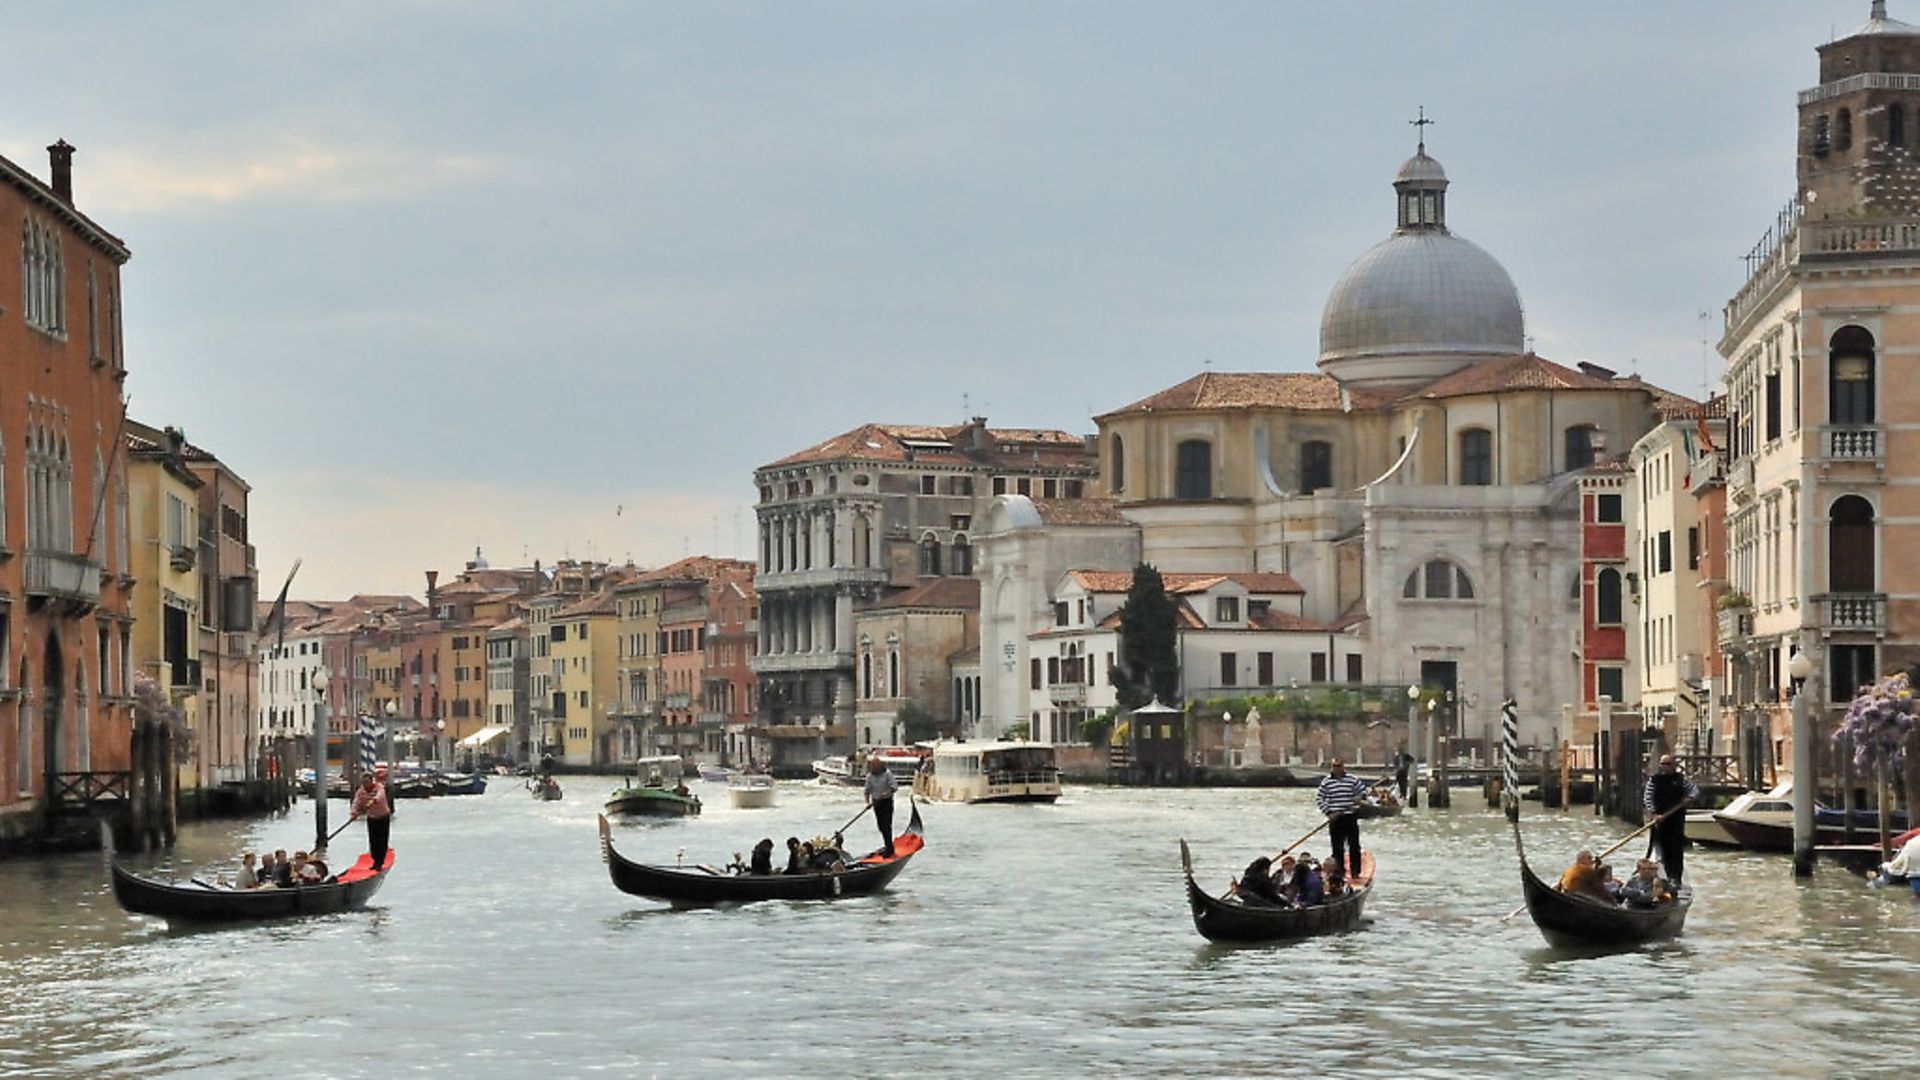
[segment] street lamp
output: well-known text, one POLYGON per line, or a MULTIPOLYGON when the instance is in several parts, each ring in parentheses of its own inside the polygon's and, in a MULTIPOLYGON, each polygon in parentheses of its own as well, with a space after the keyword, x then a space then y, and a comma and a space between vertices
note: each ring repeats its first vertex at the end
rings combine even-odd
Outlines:
POLYGON ((1413 808, 1419 808, 1419 765, 1422 754, 1421 748, 1418 701, 1421 691, 1420 686, 1416 683, 1408 685, 1406 693, 1409 702, 1408 709, 1408 753, 1415 756, 1407 789, 1408 805, 1413 808))
POLYGON ((327 762, 326 757, 328 718, 326 702, 326 691, 329 680, 325 668, 320 668, 310 681, 316 698, 312 752, 314 784, 313 789, 316 819, 316 848, 324 848, 328 834, 327 823, 327 762))
POLYGON ((442 746, 447 723, 443 717, 435 720, 434 726, 436 734, 435 744, 437 763, 442 769, 450 755, 442 746))
POLYGON ((1813 723, 1804 688, 1805 682, 1813 672, 1813 663, 1805 651, 1796 651, 1787 663, 1792 685, 1790 708, 1793 740, 1794 774, 1793 824, 1794 828, 1794 874, 1798 877, 1810 876, 1813 868, 1815 837, 1814 804, 1818 789, 1815 773, 1815 755, 1813 723))
POLYGON ((383 739, 382 751, 387 767, 391 770, 394 760, 394 734, 393 725, 398 712, 397 700, 387 699, 382 710, 384 716, 383 739))

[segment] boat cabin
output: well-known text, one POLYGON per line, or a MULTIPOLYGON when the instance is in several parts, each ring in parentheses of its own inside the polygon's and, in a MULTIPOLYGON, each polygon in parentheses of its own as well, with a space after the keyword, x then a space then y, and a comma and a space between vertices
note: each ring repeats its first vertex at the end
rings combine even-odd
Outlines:
POLYGON ((914 778, 913 791, 922 798, 945 801, 976 802, 1001 802, 1054 801, 1062 793, 1055 746, 1043 743, 985 743, 945 742, 934 744, 926 764, 914 778))
POLYGON ((630 775, 637 776, 636 786, 655 788, 668 791, 674 790, 685 781, 684 762, 680 757, 672 755, 660 755, 637 758, 633 763, 630 775))

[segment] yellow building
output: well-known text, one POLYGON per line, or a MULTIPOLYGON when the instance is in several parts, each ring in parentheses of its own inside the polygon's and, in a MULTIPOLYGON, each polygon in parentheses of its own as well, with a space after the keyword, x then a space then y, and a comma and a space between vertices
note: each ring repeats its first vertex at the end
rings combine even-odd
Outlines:
POLYGON ((127 421, 129 525, 129 571, 134 581, 132 600, 132 663, 135 671, 155 680, 182 713, 186 729, 193 734, 196 750, 177 754, 177 782, 182 791, 210 785, 210 755, 197 751, 205 736, 201 726, 200 597, 198 490, 203 484, 184 463, 185 439, 177 429, 158 430, 131 420, 127 421))
POLYGON ((548 686, 552 711, 560 742, 559 760, 568 765, 598 765, 615 761, 616 737, 609 707, 618 697, 617 617, 612 591, 604 589, 555 610, 548 624, 550 680, 548 686))

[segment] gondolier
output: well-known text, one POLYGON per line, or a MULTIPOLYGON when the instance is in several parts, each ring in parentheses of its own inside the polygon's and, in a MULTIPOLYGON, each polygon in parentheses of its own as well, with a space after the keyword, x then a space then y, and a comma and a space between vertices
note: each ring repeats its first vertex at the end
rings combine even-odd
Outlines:
POLYGON ((367 824, 368 846, 373 868, 377 870, 383 867, 388 849, 392 812, 392 804, 384 781, 385 769, 377 773, 371 770, 364 773, 361 787, 355 791, 350 807, 350 819, 365 817, 367 824))
POLYGON ((1337 862, 1341 860, 1344 845, 1351 876, 1357 878, 1362 875, 1362 857, 1357 813, 1369 790, 1365 781, 1346 775, 1343 759, 1336 757, 1331 761, 1329 775, 1322 780, 1316 793, 1316 806, 1330 821, 1329 829, 1332 845, 1332 858, 1337 862))
POLYGON ((867 763, 869 772, 865 782, 865 792, 868 803, 872 806, 876 822, 882 837, 881 853, 886 859, 894 857, 894 844, 891 826, 893 815, 893 799, 898 784, 892 773, 877 756, 868 756, 867 763))
POLYGON ((1688 841, 1685 834, 1685 814, 1679 810, 1700 798, 1698 789, 1686 775, 1678 770, 1676 761, 1670 753, 1660 757, 1658 770, 1646 780, 1643 791, 1643 809, 1649 820, 1665 815, 1651 830, 1650 849, 1657 847, 1669 882, 1676 889, 1682 884, 1684 868, 1684 854, 1688 841))

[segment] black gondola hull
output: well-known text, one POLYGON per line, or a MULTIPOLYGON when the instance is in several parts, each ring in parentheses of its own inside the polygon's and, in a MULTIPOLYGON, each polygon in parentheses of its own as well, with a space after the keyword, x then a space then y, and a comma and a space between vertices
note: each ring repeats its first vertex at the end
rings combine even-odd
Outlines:
POLYGON ((1681 933, 1693 898, 1691 889, 1681 888, 1673 903, 1650 909, 1604 905, 1597 901, 1564 893, 1534 874, 1527 863, 1516 822, 1514 830, 1527 912, 1549 944, 1562 947, 1630 947, 1676 937, 1681 933))
POLYGON ((176 885, 135 876, 115 863, 111 866, 114 894, 123 909, 133 913, 162 917, 172 924, 196 924, 267 921, 336 913, 361 908, 378 892, 395 859, 390 850, 384 871, 353 880, 320 885, 242 890, 176 885))
POLYGON ((883 862, 860 864, 837 873, 778 874, 762 875, 714 873, 698 868, 654 866, 629 861, 614 848, 609 823, 601 817, 602 849, 614 887, 629 894, 665 901, 679 907, 709 906, 775 900, 826 900, 868 895, 883 891, 906 867, 923 846, 923 826, 916 804, 907 830, 895 842, 897 857, 883 862))
POLYGON ((1249 944, 1272 943, 1355 930, 1361 923, 1372 884, 1373 860, 1371 853, 1363 854, 1364 886, 1325 904, 1295 909, 1237 903, 1208 895, 1193 879, 1189 849, 1184 840, 1180 843, 1189 905, 1197 932, 1212 942, 1249 944))

